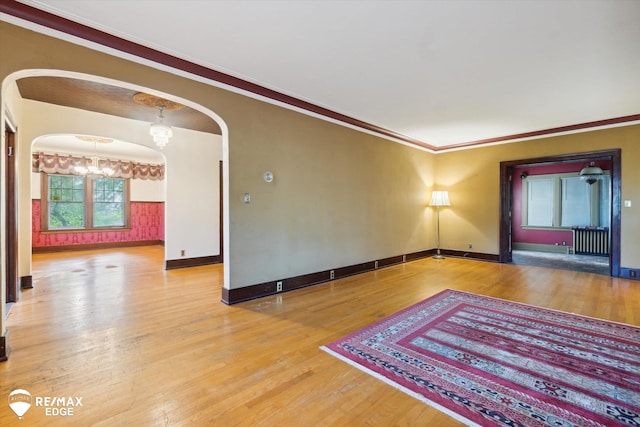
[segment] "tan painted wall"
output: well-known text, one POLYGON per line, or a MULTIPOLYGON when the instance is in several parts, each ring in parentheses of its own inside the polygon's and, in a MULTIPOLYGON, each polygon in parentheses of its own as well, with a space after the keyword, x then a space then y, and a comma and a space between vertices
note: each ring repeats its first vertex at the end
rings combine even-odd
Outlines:
MULTIPOLYGON (((224 270, 229 273, 228 288, 236 288, 262 282, 435 247, 433 213, 425 206, 433 181, 435 155, 267 103, 200 82, 118 58, 0 22, 0 51, 13 53, 0 62, 0 79, 24 69, 58 69, 94 75, 142 86, 194 102, 218 114, 229 128, 229 210, 230 222, 228 262, 224 270), (269 169, 276 175, 273 183, 266 184, 261 176, 269 169), (243 203, 243 195, 246 191, 253 196, 250 204, 243 203)), ((21 173, 31 167, 25 160, 19 166, 21 173)))
MULTIPOLYGON (((59 69, 106 77, 159 91, 192 101, 218 114, 228 127, 229 184, 229 261, 225 267, 229 275, 228 287, 233 288, 435 247, 433 209, 424 208, 432 188, 450 190, 452 206, 442 210, 442 248, 466 250, 468 243, 474 243, 473 251, 498 254, 499 214, 499 161, 622 147, 623 168, 622 198, 634 201, 633 207, 622 209, 622 267, 640 268, 640 198, 637 184, 640 180, 639 151, 640 127, 634 126, 437 154, 431 154, 200 82, 92 50, 0 22, 0 52, 4 53, 0 66, 0 79, 23 69, 59 69), (268 185, 261 178, 267 169, 275 174, 275 181, 268 185), (253 201, 246 205, 242 200, 243 193, 250 193, 253 201)), ((28 156, 21 156, 18 179, 29 175, 28 156)), ((29 190, 21 188, 19 197, 29 199, 29 190)))
POLYGON ((436 160, 436 184, 443 189, 449 189, 452 206, 441 214, 442 246, 449 249, 466 250, 469 242, 474 244, 474 251, 495 254, 499 254, 499 180, 500 162, 549 156, 620 148, 622 152, 622 200, 632 200, 632 207, 621 209, 621 267, 640 268, 640 166, 640 124, 533 140, 438 154, 436 160))
POLYGON ((433 155, 418 150, 286 110, 254 103, 245 112, 251 119, 251 127, 242 126, 231 127, 231 234, 237 237, 232 240, 231 259, 250 259, 252 268, 248 269, 245 263, 233 263, 231 272, 235 284, 246 285, 349 265, 433 247, 432 228, 425 226, 425 217, 432 214, 425 208, 433 178, 433 155), (272 171, 276 178, 269 185, 261 178, 265 171, 272 171), (249 205, 241 202, 243 193, 251 193, 252 201, 249 205), (269 120, 256 120, 268 110, 269 120))

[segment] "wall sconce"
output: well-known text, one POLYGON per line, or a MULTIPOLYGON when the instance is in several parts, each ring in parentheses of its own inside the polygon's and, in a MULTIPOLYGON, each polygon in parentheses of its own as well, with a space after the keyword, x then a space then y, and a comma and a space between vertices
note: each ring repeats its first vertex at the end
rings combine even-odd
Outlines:
POLYGON ((437 213, 437 249, 436 253, 433 258, 438 259, 442 259, 445 257, 441 254, 440 247, 440 235, 439 214, 441 206, 450 206, 448 191, 433 191, 431 200, 429 205, 436 207, 437 213))

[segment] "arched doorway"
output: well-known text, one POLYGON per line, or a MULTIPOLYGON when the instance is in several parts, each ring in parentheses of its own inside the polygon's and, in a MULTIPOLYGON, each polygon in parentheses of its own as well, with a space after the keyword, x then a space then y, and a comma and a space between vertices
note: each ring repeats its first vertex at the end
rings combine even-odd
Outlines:
MULTIPOLYGON (((219 223, 215 228, 219 231, 220 253, 229 254, 222 248, 226 244, 222 238, 222 230, 228 227, 228 210, 223 207, 229 204, 223 202, 228 199, 228 166, 228 148, 228 133, 226 125, 220 117, 210 110, 194 102, 148 88, 95 76, 56 70, 25 70, 11 75, 3 83, 3 91, 10 86, 17 86, 18 81, 29 78, 42 79, 54 78, 66 83, 72 80, 82 82, 86 85, 107 87, 116 92, 144 92, 167 98, 184 105, 202 115, 217 126, 220 131, 219 139, 221 144, 220 159, 226 166, 220 175, 224 183, 214 189, 222 188, 222 193, 216 196, 216 202, 222 201, 220 212, 219 223)), ((31 268, 30 254, 31 244, 29 220, 20 222, 22 229, 18 232, 19 276, 30 276, 31 268)), ((21 173, 28 177, 30 149, 23 146, 33 140, 34 132, 29 130, 32 125, 32 120, 25 120, 20 129, 21 135, 19 141, 23 147, 18 147, 22 158, 18 167, 22 169, 21 173)), ((137 121, 138 131, 133 139, 138 139, 143 144, 148 144, 152 146, 148 132, 149 123, 154 120, 132 117, 125 117, 126 120, 137 121)), ((30 179, 20 179, 18 191, 24 207, 28 204, 30 189, 30 179)), ((118 126, 107 126, 108 131, 88 132, 83 132, 84 126, 79 126, 73 133, 108 134, 112 131, 118 134, 118 126)), ((78 104, 70 107, 84 110, 81 103, 83 97, 79 96, 78 104)), ((73 94, 63 86, 61 90, 73 99, 73 94)), ((218 176, 218 160, 215 160, 215 175, 218 176)), ((225 285, 229 282, 225 270, 225 285)), ((3 99, 11 98, 3 93, 3 99)), ((58 107, 63 104, 54 102, 58 107)), ((103 111, 97 114, 108 114, 103 111)), ((158 112, 152 111, 153 116, 158 112)), ((11 104, 6 107, 10 110, 11 104)), ((59 127, 53 126, 58 131, 59 127)), ((50 80, 45 83, 50 84, 50 80)))

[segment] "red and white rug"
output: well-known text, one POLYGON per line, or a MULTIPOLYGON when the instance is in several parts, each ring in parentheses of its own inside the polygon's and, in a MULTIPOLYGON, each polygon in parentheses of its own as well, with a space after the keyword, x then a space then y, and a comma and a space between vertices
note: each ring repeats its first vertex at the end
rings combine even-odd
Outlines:
POLYGON ((458 291, 446 290, 387 318, 321 348, 329 353, 470 425, 497 426, 640 426, 640 327, 601 320, 458 291))

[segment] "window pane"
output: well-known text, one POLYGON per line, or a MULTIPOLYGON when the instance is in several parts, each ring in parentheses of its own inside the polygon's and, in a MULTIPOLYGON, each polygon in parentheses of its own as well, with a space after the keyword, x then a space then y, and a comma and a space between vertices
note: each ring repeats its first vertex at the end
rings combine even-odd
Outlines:
POLYGON ((579 177, 562 178, 561 226, 567 227, 578 226, 589 226, 591 221, 590 214, 591 210, 590 203, 590 185, 579 177))
POLYGON ((94 203, 94 227, 101 227, 124 226, 124 204, 120 203, 94 203))
POLYGON ((93 208, 93 227, 104 227, 125 226, 125 221, 124 214, 125 210, 124 199, 124 180, 120 179, 107 179, 95 179, 93 195, 94 199, 93 208))
POLYGON ((530 226, 553 226, 553 179, 538 179, 527 181, 528 187, 528 195, 527 224, 530 226))
POLYGON ((51 202, 49 205, 49 228, 84 228, 84 207, 82 203, 64 202, 51 202))
POLYGON ((48 178, 49 187, 48 208, 48 223, 49 229, 63 229, 84 228, 85 223, 84 212, 84 179, 71 176, 49 175, 48 178))

